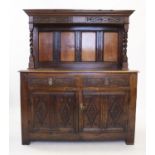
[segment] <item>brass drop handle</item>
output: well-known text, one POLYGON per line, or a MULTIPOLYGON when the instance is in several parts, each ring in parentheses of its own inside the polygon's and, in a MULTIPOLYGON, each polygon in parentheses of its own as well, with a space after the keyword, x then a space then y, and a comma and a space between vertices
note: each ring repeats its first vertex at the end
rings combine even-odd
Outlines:
POLYGON ((53 79, 51 78, 49 78, 48 81, 49 86, 52 86, 53 84, 53 79))
POLYGON ((83 103, 80 103, 80 110, 83 111, 85 110, 85 105, 84 107, 83 103))

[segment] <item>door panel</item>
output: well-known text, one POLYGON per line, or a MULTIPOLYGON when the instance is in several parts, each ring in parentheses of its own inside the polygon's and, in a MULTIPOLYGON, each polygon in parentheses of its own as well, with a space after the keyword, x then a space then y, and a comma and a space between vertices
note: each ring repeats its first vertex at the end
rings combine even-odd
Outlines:
POLYGON ((98 132, 105 131, 111 131, 113 132, 114 130, 119 131, 123 131, 126 129, 127 121, 127 117, 128 97, 128 93, 126 92, 84 92, 83 95, 83 109, 79 111, 80 115, 80 131, 87 132, 91 131, 94 132, 100 131, 98 132))
POLYGON ((75 93, 71 92, 50 92, 46 93, 40 92, 35 92, 31 94, 31 98, 30 115, 31 119, 29 120, 32 120, 30 124, 31 131, 35 131, 58 132, 65 132, 74 131, 76 130, 75 121, 75 105, 76 107, 75 93))
POLYGON ((84 94, 83 97, 83 102, 84 110, 80 109, 81 123, 81 129, 84 131, 98 131, 101 127, 100 128, 101 122, 101 98, 99 94, 84 94))
POLYGON ((31 128, 34 130, 49 130, 50 128, 50 122, 49 124, 51 117, 50 119, 50 114, 49 110, 50 108, 49 95, 47 94, 33 94, 31 98, 31 117, 33 118, 29 120, 32 120, 31 124, 31 128))
POLYGON ((70 93, 67 93, 63 94, 56 94, 51 96, 52 100, 52 102, 54 105, 54 117, 55 127, 57 130, 66 131, 72 131, 74 127, 75 128, 74 124, 76 123, 74 123, 75 117, 75 98, 74 94, 70 93))
POLYGON ((112 94, 107 96, 107 102, 108 106, 107 111, 108 111, 107 118, 106 127, 109 129, 114 129, 112 128, 117 129, 115 128, 122 130, 120 129, 124 130, 126 128, 127 120, 127 115, 128 99, 128 95, 126 94, 112 94))

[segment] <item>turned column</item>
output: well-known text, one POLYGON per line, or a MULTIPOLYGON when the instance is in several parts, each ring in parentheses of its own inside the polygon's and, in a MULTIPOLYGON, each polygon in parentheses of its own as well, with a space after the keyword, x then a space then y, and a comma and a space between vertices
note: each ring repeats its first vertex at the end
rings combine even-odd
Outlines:
POLYGON ((33 24, 30 23, 29 25, 30 35, 30 50, 29 63, 29 69, 31 69, 35 68, 34 62, 33 49, 33 24))
POLYGON ((127 41, 128 37, 128 24, 124 24, 123 38, 123 42, 122 53, 122 69, 124 70, 128 70, 128 63, 127 50, 127 43, 128 39, 127 41))

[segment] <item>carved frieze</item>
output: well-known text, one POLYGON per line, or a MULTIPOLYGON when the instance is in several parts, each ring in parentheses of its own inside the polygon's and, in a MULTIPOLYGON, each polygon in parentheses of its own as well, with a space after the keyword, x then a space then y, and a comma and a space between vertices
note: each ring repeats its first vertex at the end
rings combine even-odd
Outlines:
POLYGON ((125 22, 123 17, 116 17, 100 16, 35 16, 33 19, 33 23, 69 23, 67 24, 72 23, 87 23, 85 24, 90 23, 123 23, 125 22))

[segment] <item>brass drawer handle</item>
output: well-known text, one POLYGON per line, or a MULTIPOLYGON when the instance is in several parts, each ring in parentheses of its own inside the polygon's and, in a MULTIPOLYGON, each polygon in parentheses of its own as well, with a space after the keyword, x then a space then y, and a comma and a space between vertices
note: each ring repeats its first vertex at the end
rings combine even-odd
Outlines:
POLYGON ((84 103, 80 103, 80 110, 83 111, 84 111, 86 107, 82 104, 84 103))
POLYGON ((51 78, 49 78, 48 81, 49 86, 52 86, 53 84, 53 79, 51 78))

